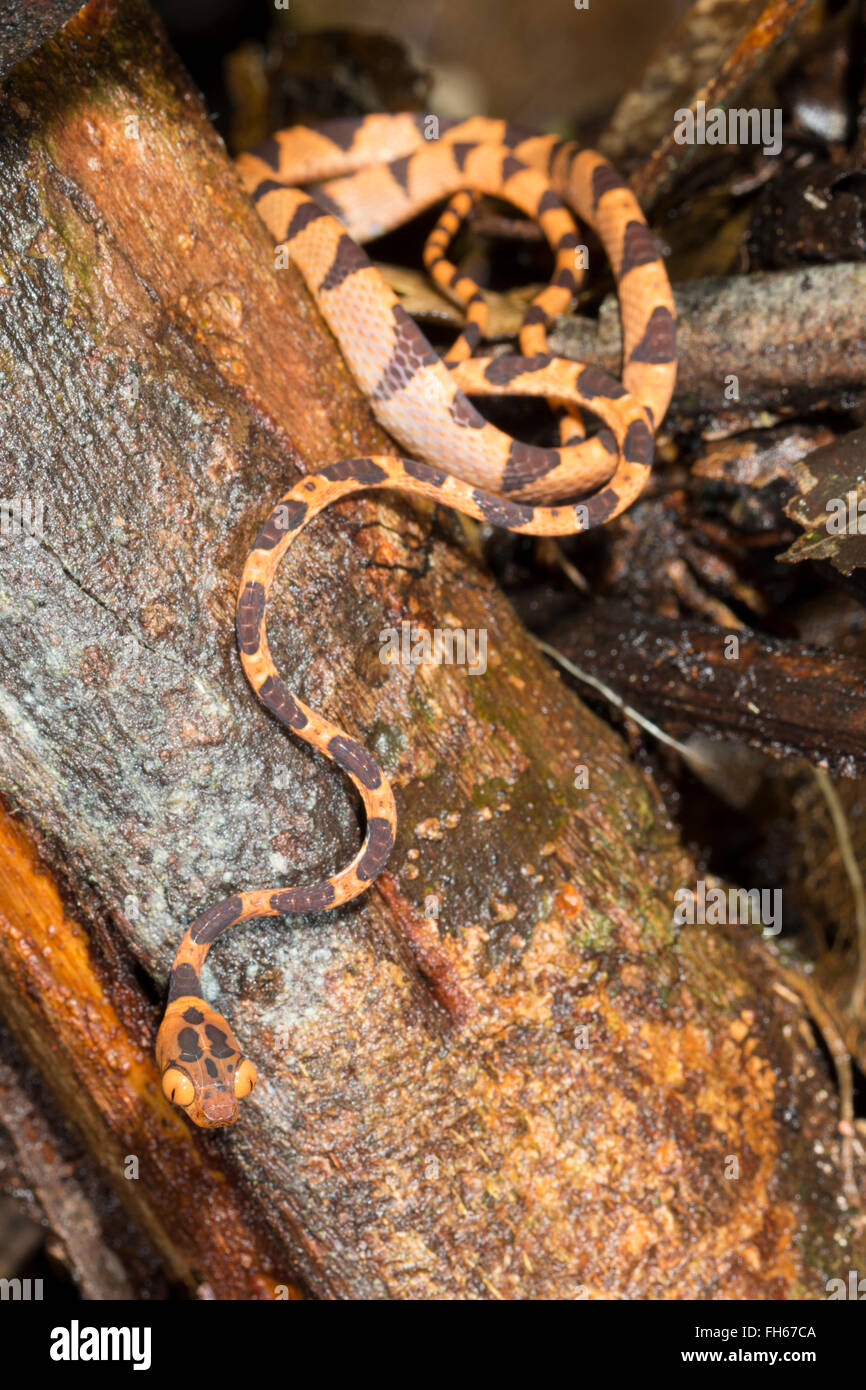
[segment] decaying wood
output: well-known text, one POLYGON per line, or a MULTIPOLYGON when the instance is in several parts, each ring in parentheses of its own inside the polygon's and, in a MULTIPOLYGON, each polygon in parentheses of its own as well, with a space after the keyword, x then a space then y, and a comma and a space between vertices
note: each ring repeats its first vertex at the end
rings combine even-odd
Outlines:
MULTIPOLYGON (((20 1205, 24 1193, 30 1220, 16 1207, 22 1238, 41 1245, 42 1234, 48 1234, 53 1252, 69 1268, 84 1299, 107 1300, 148 1296, 160 1282, 156 1252, 145 1243, 133 1251, 129 1224, 121 1214, 123 1259, 112 1246, 118 1237, 117 1216, 123 1210, 105 1185, 93 1183, 93 1172, 79 1172, 82 1156, 68 1134, 65 1122, 30 1075, 17 1049, 3 1029, 0 1033, 0 1152, 15 1172, 5 1187, 15 1191, 20 1205)), ((14 1278, 20 1266, 17 1262, 5 1263, 11 1250, 4 1230, 0 1239, 0 1275, 14 1278)), ((127 1181, 139 1181, 134 1165, 126 1162, 127 1181)))
POLYGON ((761 12, 765 0, 693 0, 676 24, 664 33, 662 42, 641 77, 620 100, 598 142, 600 150, 617 166, 627 171, 637 159, 647 159, 654 147, 663 143, 671 132, 672 113, 691 104, 696 88, 709 81, 761 12))
POLYGON ((555 625, 545 638, 580 668, 611 685, 623 699, 679 737, 697 731, 740 740, 777 757, 806 756, 838 775, 852 777, 866 773, 866 662, 837 652, 759 636, 743 628, 730 635, 717 627, 635 611, 623 603, 603 601, 585 605, 555 625), (735 636, 737 646, 726 649, 726 637, 735 636))
POLYGON ((336 771, 280 733, 250 694, 232 648, 233 588, 261 519, 299 472, 385 444, 293 273, 275 270, 273 249, 146 9, 91 5, 14 78, 0 158, 0 352, 7 410, 0 419, 1 495, 45 502, 44 522, 0 548, 0 612, 5 656, 0 689, 0 794, 41 847, 42 869, 9 816, 0 839, 0 1004, 16 1037, 172 1272, 221 1296, 266 1296, 293 1271, 319 1297, 824 1297, 826 1277, 851 1267, 850 1211, 841 1210, 835 1108, 824 1062, 793 1027, 798 1006, 765 988, 766 948, 744 928, 673 928, 673 893, 696 872, 617 735, 581 706, 521 630, 456 523, 383 496, 333 509, 294 549, 273 600, 272 649, 294 689, 375 749, 394 782, 401 823, 392 865, 365 898, 340 911, 239 927, 210 956, 207 983, 259 1065, 261 1081, 233 1131, 195 1135, 160 1096, 150 1051, 171 956, 190 916, 242 886, 314 880, 351 857, 359 836, 346 786, 336 771), (489 669, 389 666, 378 658, 382 631, 403 621, 484 631, 489 669), (122 1155, 140 1156, 140 1182, 116 1182, 122 1155))
MULTIPOLYGON (((866 265, 848 263, 783 272, 708 279, 674 286, 678 315, 679 368, 674 407, 681 414, 764 410, 779 412, 845 404, 849 409, 866 379, 866 265)), ((550 339, 552 351, 617 372, 622 354, 617 300, 611 295, 602 302, 598 323, 574 317, 558 319, 550 339)))
POLYGON ((80 7, 76 0, 29 0, 25 5, 18 0, 0 0, 0 77, 34 50, 48 37, 67 21, 80 7))
POLYGON ((779 558, 790 563, 806 559, 827 560, 841 573, 847 575, 866 566, 866 426, 816 448, 794 467, 799 493, 786 505, 786 513, 804 528, 804 534, 779 558))
MULTIPOLYGON (((111 942, 107 957, 64 908, 60 895, 10 816, 0 815, 0 859, 3 881, 0 900, 0 1002, 5 1020, 17 1035, 99 1163, 99 1167, 141 1229, 161 1253, 169 1276, 194 1291, 205 1287, 218 1297, 271 1298, 280 1285, 295 1296, 287 1267, 253 1207, 227 1180, 212 1151, 163 1099, 154 1057, 151 1011, 111 942)), ((5 1120, 32 1152, 26 1159, 46 1216, 68 1251, 71 1267, 84 1297, 128 1297, 123 1269, 107 1259, 100 1264, 91 1229, 97 1219, 81 1192, 60 1180, 64 1160, 52 1152, 48 1131, 34 1103, 9 1069, 0 1069, 5 1120)))
MULTIPOLYGON (((702 87, 695 91, 690 101, 681 103, 683 108, 696 109, 700 100, 706 109, 717 108, 726 109, 735 103, 738 95, 759 72, 773 52, 811 5, 812 0, 769 0, 753 21, 751 7, 742 7, 750 25, 731 47, 722 63, 715 62, 702 87)), ((641 207, 648 211, 677 177, 681 177, 700 154, 702 147, 693 143, 677 143, 673 126, 664 135, 630 180, 641 207)))

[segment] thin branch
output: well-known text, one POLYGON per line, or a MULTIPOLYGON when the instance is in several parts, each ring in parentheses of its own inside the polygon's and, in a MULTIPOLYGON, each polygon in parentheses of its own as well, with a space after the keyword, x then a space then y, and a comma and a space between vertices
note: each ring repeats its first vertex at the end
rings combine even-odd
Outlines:
MULTIPOLYGON (((862 1156, 862 1149, 857 1139, 854 1119, 853 1078, 850 1054, 829 1011, 822 1002, 813 983, 798 971, 782 966, 777 960, 777 969, 790 989, 794 991, 806 1008, 819 1030, 832 1057, 837 1076, 840 1102, 840 1118, 838 1130, 840 1136, 842 1181, 844 1197, 849 1207, 857 1209, 861 1206, 859 1188, 854 1175, 854 1150, 862 1156)), ((788 991, 777 981, 774 985, 775 991, 783 997, 788 997, 788 991)))
POLYGON ((684 744, 669 735, 627 703, 611 688, 597 678, 579 668, 560 652, 539 638, 532 637, 538 648, 555 661, 573 676, 594 688, 629 718, 659 741, 675 749, 690 766, 694 758, 693 752, 684 744))
POLYGON ((852 1010, 857 1018, 862 1014, 866 1000, 866 890, 851 838, 849 825, 844 809, 831 779, 825 770, 813 767, 813 773, 825 799, 832 818, 839 845, 840 854, 851 885, 854 898, 858 948, 858 965, 851 1001, 852 1010))

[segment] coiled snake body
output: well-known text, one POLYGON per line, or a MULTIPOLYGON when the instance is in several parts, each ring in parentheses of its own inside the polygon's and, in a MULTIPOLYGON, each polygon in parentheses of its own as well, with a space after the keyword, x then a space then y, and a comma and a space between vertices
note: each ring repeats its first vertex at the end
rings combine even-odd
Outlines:
POLYGON ((629 188, 601 155, 551 137, 526 134, 503 122, 479 118, 440 127, 435 140, 428 140, 430 118, 388 114, 283 131, 237 162, 241 176, 269 230, 300 270, 380 422, 413 457, 382 456, 345 460, 306 477, 285 494, 265 523, 244 566, 237 605, 237 639, 245 672, 259 698, 278 720, 339 765, 360 791, 367 817, 365 838, 355 858, 339 873, 311 886, 241 892, 202 913, 187 930, 172 967, 167 1009, 156 1042, 164 1092, 200 1126, 214 1127, 235 1121, 238 1100, 254 1086, 257 1075, 227 1023, 202 996, 201 968, 211 944, 229 927, 248 919, 334 908, 363 892, 383 869, 394 843, 397 816, 390 786, 374 759, 360 744, 310 709, 286 688, 269 655, 265 617, 268 591, 282 557, 299 532, 330 503, 361 490, 391 488, 433 499, 473 517, 525 535, 563 536, 603 523, 628 508, 646 483, 653 457, 653 433, 668 407, 676 375, 674 303, 659 251, 629 188), (472 357, 486 323, 486 303, 474 283, 447 261, 447 247, 478 193, 506 199, 539 223, 555 257, 554 279, 531 304, 519 334, 520 356, 472 357), (616 276, 623 327, 623 378, 548 354, 545 331, 551 315, 566 310, 579 281, 577 228, 570 207, 597 232, 616 276), (466 308, 466 327, 441 360, 358 246, 445 198, 448 204, 427 241, 424 258, 432 277, 466 308), (487 422, 467 397, 498 394, 543 396, 559 411, 560 445, 553 449, 519 443, 487 422), (604 422, 598 433, 587 437, 581 406, 604 422), (314 198, 294 185, 316 183, 314 198))

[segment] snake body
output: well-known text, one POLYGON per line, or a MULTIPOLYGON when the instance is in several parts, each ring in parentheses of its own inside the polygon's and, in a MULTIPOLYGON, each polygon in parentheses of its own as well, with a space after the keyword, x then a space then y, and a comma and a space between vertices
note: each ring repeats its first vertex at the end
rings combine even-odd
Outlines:
POLYGON ((674 303, 664 265, 632 192, 601 155, 551 137, 533 135, 484 117, 439 127, 436 140, 429 140, 429 117, 383 115, 284 130, 237 161, 241 176, 266 226, 298 267, 379 421, 412 457, 380 456, 348 459, 305 477, 282 497, 257 536, 241 576, 236 617, 237 640, 245 673, 257 695, 277 720, 343 768, 359 791, 367 814, 364 841, 351 863, 333 876, 307 887, 263 889, 239 893, 207 910, 190 925, 176 954, 156 1051, 165 1093, 199 1126, 214 1127, 235 1121, 238 1100, 253 1088, 257 1074, 225 1019, 203 998, 200 972, 210 946, 226 929, 248 919, 316 911, 339 906, 365 891, 384 867, 395 841, 396 811, 389 783, 369 751, 290 693, 271 660, 266 631, 266 598, 281 558, 303 528, 334 501, 365 489, 393 489, 431 499, 477 519, 526 535, 560 536, 584 530, 622 513, 643 489, 652 464, 654 431, 668 407, 676 374, 674 303), (520 355, 473 357, 483 333, 487 305, 474 283, 448 261, 446 252, 456 229, 480 193, 506 199, 539 223, 554 256, 554 280, 532 301, 519 336, 520 355), (624 342, 622 378, 547 353, 546 331, 552 315, 567 309, 579 281, 579 235, 570 207, 596 231, 615 273, 620 301, 624 342), (358 245, 445 199, 447 204, 426 244, 424 260, 434 279, 466 309, 466 326, 441 360, 358 245), (543 396, 560 414, 560 445, 548 448, 520 443, 487 422, 467 397, 501 394, 543 396), (597 434, 586 436, 584 409, 603 421, 597 434), (316 184, 313 197, 298 186, 316 184))

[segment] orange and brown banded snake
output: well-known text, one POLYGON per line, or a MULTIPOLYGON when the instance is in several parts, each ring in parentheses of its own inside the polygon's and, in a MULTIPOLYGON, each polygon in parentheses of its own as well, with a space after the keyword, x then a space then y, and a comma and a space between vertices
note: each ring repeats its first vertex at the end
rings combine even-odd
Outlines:
POLYGON ((655 431, 669 405, 676 374, 674 303, 659 249, 628 186, 601 155, 549 136, 530 135, 502 121, 479 118, 440 126, 435 140, 425 139, 429 118, 402 114, 333 121, 315 130, 297 127, 282 131, 237 161, 240 174, 265 224, 303 276, 379 421, 411 457, 381 456, 348 459, 305 477, 284 495, 261 530, 243 569, 237 603, 237 638, 244 670, 257 696, 280 722, 342 768, 358 789, 366 811, 366 831, 359 852, 343 870, 311 886, 243 891, 208 909, 190 925, 177 952, 156 1048, 164 1093, 200 1127, 229 1125, 256 1081, 256 1067, 244 1054, 227 1022, 203 998, 200 971, 210 946, 225 930, 245 920, 333 908, 363 893, 383 869, 395 841, 396 811, 389 783, 371 753, 288 691, 271 659, 266 632, 266 602, 277 567, 301 529, 336 500, 367 489, 393 489, 431 499, 472 517, 524 535, 561 536, 606 522, 626 509, 642 491, 652 465, 655 431), (448 262, 446 252, 462 220, 480 194, 507 200, 538 223, 554 255, 554 276, 526 312, 519 338, 520 355, 476 357, 486 321, 486 304, 475 283, 448 262), (596 232, 616 277, 623 329, 622 381, 599 369, 549 355, 545 333, 552 316, 567 309, 579 282, 577 225, 570 209, 596 232), (466 326, 444 358, 439 358, 359 246, 440 201, 446 205, 427 242, 423 259, 434 280, 465 309, 466 326), (487 422, 467 397, 499 394, 543 396, 559 413, 560 445, 548 448, 520 443, 487 422), (596 434, 586 435, 582 407, 603 422, 596 434), (315 185, 314 197, 298 185, 315 185))

